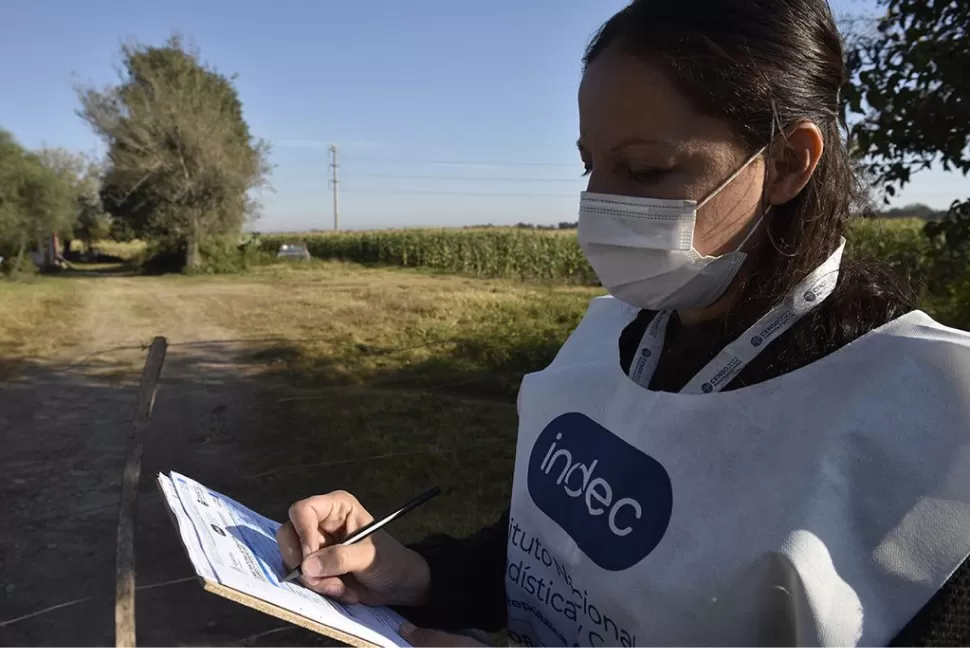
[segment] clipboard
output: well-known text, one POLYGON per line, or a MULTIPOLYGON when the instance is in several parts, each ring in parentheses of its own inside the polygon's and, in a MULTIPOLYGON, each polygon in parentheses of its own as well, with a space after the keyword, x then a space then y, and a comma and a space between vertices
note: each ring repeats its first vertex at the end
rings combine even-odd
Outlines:
POLYGON ((219 584, 200 577, 204 590, 206 591, 281 620, 358 648, 365 648, 378 647, 379 644, 372 643, 356 636, 317 622, 313 620, 234 589, 219 584))
MULTIPOLYGON (((188 556, 205 591, 276 618, 352 646, 362 648, 397 646, 410 646, 394 629, 392 636, 387 630, 391 626, 385 625, 380 628, 375 624, 361 622, 343 612, 352 608, 330 600, 297 584, 287 584, 286 589, 299 588, 298 593, 311 604, 316 600, 322 605, 344 615, 340 620, 343 628, 333 626, 246 591, 241 587, 233 587, 233 582, 245 583, 243 572, 238 580, 233 573, 224 566, 216 568, 206 563, 209 559, 196 523, 188 512, 185 501, 176 490, 173 479, 180 479, 194 487, 204 489, 210 495, 219 497, 237 507, 242 513, 256 516, 263 521, 267 520, 232 500, 176 473, 171 476, 160 474, 156 483, 182 545, 188 556), (383 630, 383 642, 373 640, 374 633, 383 630), (181 513, 175 509, 176 503, 182 507, 181 513), (354 632, 356 624, 359 633, 354 632), (224 576, 220 580, 219 571, 224 576)), ((389 623, 403 623, 404 619, 388 608, 368 608, 364 619, 373 617, 386 618, 389 623)), ((252 563, 247 560, 245 565, 252 569, 252 563)), ((220 530, 221 537, 226 538, 226 533, 220 530)), ((366 606, 352 606, 360 610, 366 606)))

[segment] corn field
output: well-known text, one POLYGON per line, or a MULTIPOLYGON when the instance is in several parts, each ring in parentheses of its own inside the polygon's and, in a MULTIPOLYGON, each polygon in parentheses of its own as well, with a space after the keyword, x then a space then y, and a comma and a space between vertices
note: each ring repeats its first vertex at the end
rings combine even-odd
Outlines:
MULTIPOLYGON (((594 285, 597 281, 576 240, 575 231, 567 232, 504 228, 477 229, 376 231, 287 235, 277 234, 259 236, 260 248, 275 253, 283 243, 305 242, 313 258, 430 269, 471 276, 594 285)), ((850 256, 874 257, 886 261, 903 275, 918 276, 927 260, 929 243, 922 233, 922 220, 860 220, 855 223, 848 236, 850 256)))
POLYGON ((510 229, 484 229, 480 230, 416 230, 320 234, 301 236, 269 235, 261 237, 261 248, 275 251, 282 243, 302 241, 306 243, 312 256, 321 259, 337 259, 367 264, 378 264, 431 269, 472 276, 544 281, 561 281, 578 284, 593 284, 595 277, 573 235, 510 229))

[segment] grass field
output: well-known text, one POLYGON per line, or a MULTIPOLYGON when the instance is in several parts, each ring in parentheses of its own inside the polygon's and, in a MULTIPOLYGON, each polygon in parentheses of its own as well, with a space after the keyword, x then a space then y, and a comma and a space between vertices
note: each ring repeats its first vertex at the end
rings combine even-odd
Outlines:
POLYGON ((252 331, 271 336, 283 332, 288 340, 255 352, 261 361, 270 363, 268 371, 320 391, 290 403, 288 414, 293 425, 309 420, 327 420, 327 441, 320 440, 320 457, 354 459, 399 455, 391 460, 348 466, 332 484, 347 489, 382 510, 421 486, 437 483, 448 493, 431 512, 402 521, 399 533, 411 539, 438 530, 465 534, 493 520, 508 501, 516 428, 515 396, 521 375, 547 365, 580 317, 590 297, 599 291, 574 288, 533 286, 386 270, 362 270, 358 267, 326 263, 323 277, 315 270, 271 270, 255 275, 262 280, 291 287, 282 304, 261 304, 261 313, 251 312, 252 331))
MULTIPOLYGON (((311 392, 289 402, 286 415, 294 432, 306 421, 326 421, 326 437, 318 439, 320 459, 356 459, 400 454, 390 463, 350 466, 333 483, 384 509, 420 485, 436 482, 452 496, 443 498, 435 511, 401 523, 402 534, 418 536, 435 529, 466 533, 493 519, 507 500, 516 431, 515 398, 521 374, 545 367, 577 322, 596 289, 530 285, 427 274, 414 271, 364 269, 353 264, 321 263, 315 267, 275 266, 261 268, 245 279, 219 279, 229 285, 247 284, 254 298, 225 300, 218 314, 219 323, 246 331, 247 336, 283 339, 247 352, 247 359, 259 362, 266 372, 311 392), (260 296, 261 289, 280 295, 274 300, 260 296)), ((286 442, 305 447, 298 433, 286 442)), ((279 461, 284 462, 288 452, 280 448, 279 461)))
MULTIPOLYGON (((437 476, 470 494, 480 487, 503 489, 515 430, 514 401, 520 375, 547 365, 598 289, 461 278, 410 270, 368 269, 338 262, 263 266, 246 275, 210 277, 48 278, 0 287, 0 310, 14 315, 0 320, 0 362, 9 378, 26 358, 51 359, 65 354, 78 357, 99 347, 146 343, 155 332, 165 332, 170 299, 158 299, 158 292, 179 300, 182 335, 199 326, 226 332, 221 336, 240 341, 239 357, 265 375, 300 387, 320 389, 319 399, 294 401, 288 415, 294 420, 328 419, 329 455, 350 458, 424 447, 449 448, 502 440, 490 450, 500 460, 479 465, 475 474, 437 476), (106 289, 117 309, 110 340, 85 339, 91 308, 104 309, 106 289), (359 433, 361 417, 365 417, 371 430, 367 437, 359 433), (204 322, 193 321, 193 316, 204 314, 204 322)), ((400 484, 419 483, 429 468, 425 457, 398 463, 395 477, 400 484)), ((480 522, 478 511, 456 497, 452 514, 480 522)), ((487 509, 492 513, 501 498, 489 498, 487 509)), ((374 482, 361 480, 365 498, 374 482)), ((299 446, 299 432, 286 442, 299 446)))
POLYGON ((25 282, 4 282, 0 288, 0 380, 10 376, 24 358, 35 356, 49 357, 79 345, 81 334, 76 327, 75 317, 82 307, 80 296, 72 290, 72 283, 62 279, 44 278, 25 282))
MULTIPOLYGON (((370 268, 338 262, 259 266, 247 274, 219 276, 41 276, 28 283, 0 283, 0 391, 0 426, 4 431, 7 478, 0 485, 0 554, 11 557, 0 568, 1 581, 17 586, 4 601, 0 621, 74 599, 88 602, 49 614, 67 634, 52 633, 44 616, 0 629, 0 644, 111 643, 110 608, 97 612, 105 576, 112 574, 117 486, 129 433, 127 423, 144 354, 139 348, 156 335, 166 335, 170 347, 144 462, 143 481, 159 470, 180 470, 278 520, 294 499, 339 488, 353 492, 378 515, 435 483, 445 493, 421 511, 394 523, 394 534, 409 541, 433 532, 465 534, 495 520, 508 501, 516 431, 515 395, 520 376, 548 364, 598 289, 449 276, 419 270, 370 268), (37 548, 59 547, 40 561, 37 548), (84 626, 83 637, 67 630, 84 626)), ((273 629, 267 618, 183 585, 148 594, 139 612, 139 636, 152 645, 241 645, 244 637, 273 629)), ((139 585, 186 576, 169 566, 184 564, 175 534, 146 481, 139 521, 139 585)), ((278 639, 284 646, 314 641, 288 631, 278 639)))

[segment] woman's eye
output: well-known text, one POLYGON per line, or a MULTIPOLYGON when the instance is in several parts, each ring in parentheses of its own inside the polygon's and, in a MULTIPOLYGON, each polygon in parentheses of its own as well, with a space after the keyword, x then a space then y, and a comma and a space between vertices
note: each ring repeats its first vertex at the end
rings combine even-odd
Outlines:
POLYGON ((630 169, 628 172, 630 179, 636 182, 645 183, 649 183, 656 182, 671 172, 667 169, 641 169, 643 170, 630 169))

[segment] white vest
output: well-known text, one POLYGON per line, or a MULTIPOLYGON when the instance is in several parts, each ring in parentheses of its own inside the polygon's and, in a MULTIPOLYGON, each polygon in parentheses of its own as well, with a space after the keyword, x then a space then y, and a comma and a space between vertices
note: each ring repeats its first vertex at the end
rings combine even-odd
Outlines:
POLYGON ((595 299, 581 323, 547 369, 524 377, 519 396, 519 431, 511 507, 507 568, 508 626, 512 643, 535 645, 886 645, 908 623, 970 553, 970 334, 942 326, 921 312, 910 313, 805 367, 760 384, 720 393, 668 393, 648 391, 622 371, 617 344, 622 330, 636 318, 637 309, 609 297, 595 299))

